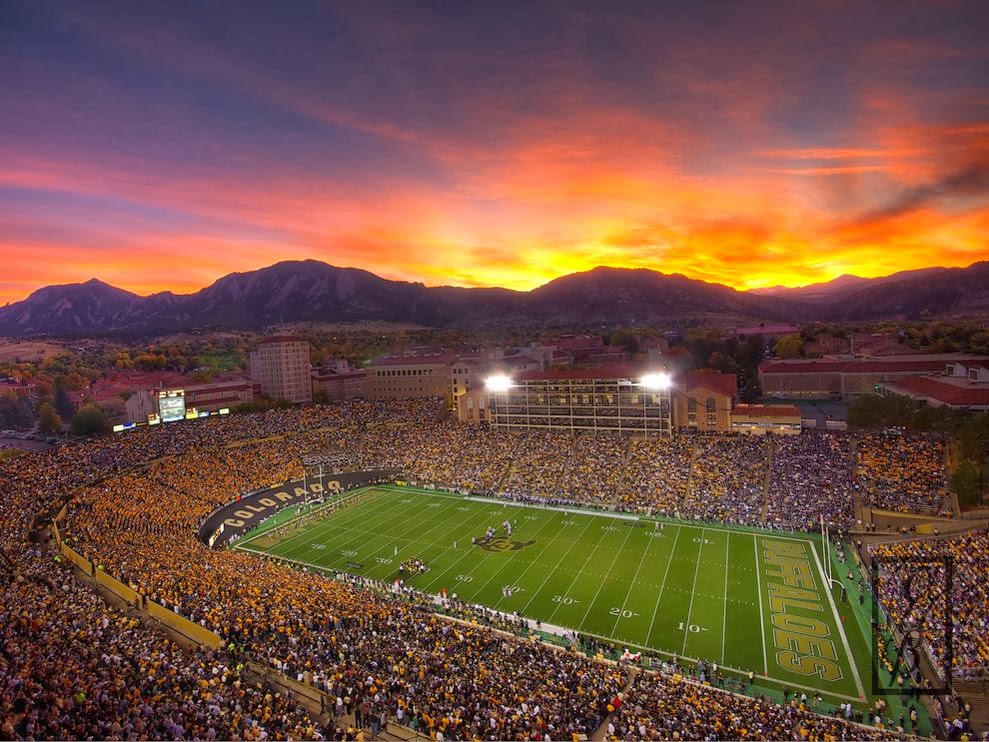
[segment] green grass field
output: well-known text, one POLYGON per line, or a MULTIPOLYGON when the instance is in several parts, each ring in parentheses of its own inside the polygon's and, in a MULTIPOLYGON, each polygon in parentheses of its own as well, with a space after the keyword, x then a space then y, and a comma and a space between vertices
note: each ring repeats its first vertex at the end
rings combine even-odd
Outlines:
POLYGON ((616 642, 621 646, 689 659, 703 658, 744 674, 751 670, 771 683, 821 692, 832 699, 860 700, 868 680, 868 650, 853 611, 837 603, 825 585, 821 539, 809 536, 667 522, 608 513, 569 512, 473 499, 388 485, 364 489, 352 506, 279 537, 270 531, 245 537, 234 548, 277 556, 322 569, 343 571, 389 582, 397 577, 401 561, 418 556, 431 569, 405 581, 426 594, 445 589, 464 600, 616 642), (471 544, 489 525, 498 528, 497 538, 485 547, 471 544), (506 538, 500 524, 508 518, 517 524, 511 539, 506 538))

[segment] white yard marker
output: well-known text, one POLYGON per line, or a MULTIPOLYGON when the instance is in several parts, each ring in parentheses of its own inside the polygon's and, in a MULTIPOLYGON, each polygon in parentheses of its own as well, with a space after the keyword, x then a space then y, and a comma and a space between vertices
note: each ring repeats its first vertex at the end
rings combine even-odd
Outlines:
POLYGON ((753 534, 753 539, 755 559, 755 567, 756 571, 759 597, 760 619, 760 632, 762 640, 762 644, 764 667, 763 674, 768 676, 768 664, 766 644, 765 633, 766 628, 764 620, 764 604, 763 593, 761 585, 761 577, 760 558, 756 534, 753 534))

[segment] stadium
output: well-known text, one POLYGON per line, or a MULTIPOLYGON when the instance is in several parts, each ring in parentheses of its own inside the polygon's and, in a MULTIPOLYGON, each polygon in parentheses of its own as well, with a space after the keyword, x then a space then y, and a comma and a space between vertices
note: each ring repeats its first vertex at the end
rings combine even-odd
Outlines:
POLYGON ((451 421, 433 400, 349 403, 219 417, 147 428, 1 463, 4 493, 0 734, 7 738, 384 739, 849 739, 968 735, 989 660, 985 628, 989 535, 955 527, 946 488, 944 443, 891 430, 856 434, 809 431, 796 436, 564 434, 548 430, 503 430, 451 421), (897 589, 916 563, 925 565, 925 589, 920 599, 897 589))

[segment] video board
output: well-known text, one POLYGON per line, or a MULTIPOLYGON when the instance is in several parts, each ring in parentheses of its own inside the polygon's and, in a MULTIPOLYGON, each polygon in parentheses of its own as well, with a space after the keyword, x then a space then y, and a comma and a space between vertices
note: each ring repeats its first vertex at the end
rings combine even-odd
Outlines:
POLYGON ((159 414, 162 421, 166 423, 184 420, 186 416, 186 411, 184 390, 164 390, 159 392, 158 397, 159 414))

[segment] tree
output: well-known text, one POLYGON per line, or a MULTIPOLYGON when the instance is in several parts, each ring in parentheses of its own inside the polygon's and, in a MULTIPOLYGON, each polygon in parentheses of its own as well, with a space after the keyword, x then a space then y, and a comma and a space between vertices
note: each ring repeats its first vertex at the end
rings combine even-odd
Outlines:
POLYGON ((981 475, 978 465, 969 459, 962 459, 951 478, 951 485, 958 497, 959 504, 973 506, 979 503, 981 495, 981 475))
POLYGON ((59 386, 55 389, 53 402, 55 409, 59 416, 64 419, 70 419, 76 410, 74 403, 64 387, 59 386))
POLYGON ((802 356, 802 341, 799 334, 793 333, 781 337, 773 347, 773 353, 777 358, 786 359, 798 358, 802 356))
POLYGON ((107 432, 108 426, 107 416, 101 408, 92 404, 82 406, 79 410, 72 418, 70 422, 70 427, 73 434, 78 435, 92 435, 107 432))
POLYGON ((0 427, 21 430, 29 429, 33 425, 34 416, 30 399, 15 392, 11 391, 0 394, 0 427))
POLYGON ((43 402, 39 408, 37 427, 38 431, 44 433, 52 433, 61 432, 63 424, 62 420, 51 403, 43 402))

